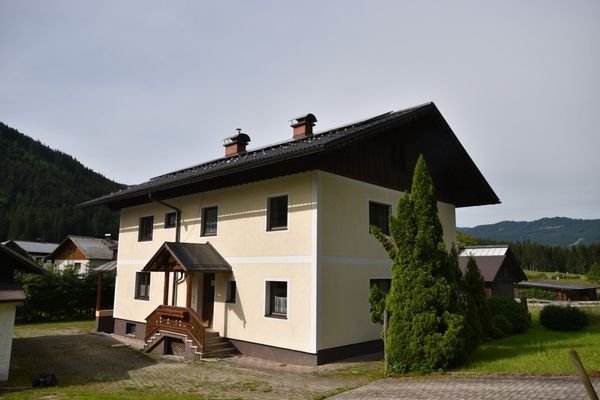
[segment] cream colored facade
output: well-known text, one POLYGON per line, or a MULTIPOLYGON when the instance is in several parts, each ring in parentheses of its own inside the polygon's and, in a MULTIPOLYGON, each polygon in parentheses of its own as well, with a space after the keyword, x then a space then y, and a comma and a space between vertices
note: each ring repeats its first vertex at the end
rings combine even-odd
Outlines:
MULTIPOLYGON (((394 209, 402 193, 320 171, 302 173, 173 199, 164 200, 182 211, 181 242, 198 243, 210 242, 232 267, 233 273, 216 273, 213 327, 224 337, 313 354, 320 350, 376 340, 380 337, 381 327, 370 322, 368 298, 370 279, 391 277, 390 261, 385 252, 369 232, 369 201, 388 204, 394 209), (287 319, 265 316, 267 281, 287 281, 287 319), (288 225, 286 230, 266 231, 267 198, 280 195, 288 195, 288 225), (217 236, 201 237, 202 207, 218 206, 217 236), (228 280, 236 280, 237 298, 234 304, 225 301, 228 280)), ((172 210, 157 202, 123 209, 121 218, 114 316, 120 320, 143 323, 145 319, 163 300, 164 273, 151 273, 149 300, 135 300, 135 276, 165 241, 175 241, 175 228, 164 229, 164 215, 172 210), (152 215, 154 219, 153 241, 138 242, 139 218, 152 215)), ((444 239, 448 246, 455 242, 455 214, 453 205, 438 203, 439 213, 444 229, 444 239)), ((194 275, 192 291, 192 308, 201 311, 203 273, 194 275)), ((185 306, 186 287, 184 282, 179 285, 176 305, 185 306)))
POLYGON ((8 380, 12 345, 13 330, 15 318, 16 308, 19 303, 15 302, 8 302, 6 303, 0 303, 0 381, 4 381, 8 380))

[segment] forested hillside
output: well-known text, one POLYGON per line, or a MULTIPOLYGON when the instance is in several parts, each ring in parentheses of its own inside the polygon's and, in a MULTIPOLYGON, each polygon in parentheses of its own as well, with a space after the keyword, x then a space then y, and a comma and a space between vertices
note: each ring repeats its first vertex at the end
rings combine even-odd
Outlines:
POLYGON ((115 238, 118 231, 118 214, 102 207, 83 210, 75 206, 82 202, 120 189, 124 186, 114 182, 87 168, 71 156, 50 148, 35 140, 0 122, 0 242, 9 239, 34 240, 39 239, 52 242, 59 242, 68 234, 75 234, 101 237, 106 233, 111 233, 115 238))
POLYGON ((600 243, 600 219, 591 219, 587 220, 566 218, 562 217, 556 217, 552 218, 544 218, 530 222, 520 221, 504 221, 493 224, 477 226, 473 228, 457 228, 457 230, 477 238, 505 241, 518 242, 524 242, 528 241, 543 244, 554 246, 567 246, 581 244, 588 244, 600 243))

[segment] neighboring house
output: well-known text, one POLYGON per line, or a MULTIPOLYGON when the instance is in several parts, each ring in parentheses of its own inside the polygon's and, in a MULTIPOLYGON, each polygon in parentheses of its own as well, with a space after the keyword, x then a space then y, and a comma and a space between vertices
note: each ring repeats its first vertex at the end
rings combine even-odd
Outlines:
POLYGON ((25 294, 21 286, 14 281, 14 272, 17 270, 26 273, 30 273, 41 274, 46 272, 32 260, 3 245, 0 245, 0 381, 4 381, 8 380, 9 369, 12 345, 13 330, 15 319, 16 307, 25 300, 25 294))
POLYGON ((57 248, 58 244, 56 243, 50 243, 38 241, 29 241, 13 240, 9 240, 2 243, 4 245, 19 253, 30 257, 35 260, 38 264, 42 264, 44 259, 49 255, 57 248))
POLYGON ((517 285, 520 292, 526 289, 540 289, 552 292, 555 294, 555 300, 566 301, 598 301, 597 291, 600 287, 600 285, 582 285, 569 283, 540 281, 529 281, 527 282, 519 282, 517 285))
POLYGON ((168 353, 182 352, 187 356, 213 354, 214 335, 228 338, 242 354, 301 364, 314 364, 381 349, 381 326, 370 323, 368 297, 371 283, 391 277, 391 261, 377 240, 368 231, 372 223, 387 232, 387 222, 400 197, 409 189, 417 157, 423 153, 437 190, 439 213, 447 247, 456 241, 454 208, 499 203, 497 197, 432 102, 403 111, 391 112, 313 135, 314 114, 293 119, 291 139, 264 148, 245 150, 250 138, 241 132, 225 141, 225 157, 163 175, 138 185, 82 204, 86 206, 105 205, 121 212, 114 311, 115 334, 132 336, 147 341, 147 348, 168 353))
POLYGON ((474 257, 481 274, 484 277, 486 294, 488 297, 495 296, 515 296, 515 283, 528 280, 526 276, 508 245, 501 245, 497 246, 471 246, 462 248, 459 254, 459 266, 464 274, 469 257, 474 257))
POLYGON ((93 268, 112 260, 116 258, 118 242, 109 238, 98 238, 70 235, 65 238, 51 254, 46 257, 47 260, 53 263, 58 270, 63 270, 68 267, 73 268, 83 274, 87 273, 89 268, 93 268))

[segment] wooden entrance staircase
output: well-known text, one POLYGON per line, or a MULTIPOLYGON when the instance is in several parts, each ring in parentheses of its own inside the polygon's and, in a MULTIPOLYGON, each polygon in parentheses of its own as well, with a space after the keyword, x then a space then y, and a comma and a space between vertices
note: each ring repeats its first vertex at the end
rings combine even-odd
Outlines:
POLYGON ((185 359, 204 358, 222 358, 231 356, 237 353, 236 349, 226 338, 219 336, 218 332, 209 329, 200 319, 193 309, 189 308, 161 305, 146 318, 146 329, 144 351, 149 352, 153 351, 165 354, 171 351, 175 355, 183 355, 185 359))

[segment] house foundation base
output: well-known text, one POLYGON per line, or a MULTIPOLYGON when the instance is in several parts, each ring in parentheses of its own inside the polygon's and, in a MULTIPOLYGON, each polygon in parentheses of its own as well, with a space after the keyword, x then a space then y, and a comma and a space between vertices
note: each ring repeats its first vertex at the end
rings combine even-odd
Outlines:
POLYGON ((241 354, 244 355, 290 364, 316 366, 361 355, 376 353, 383 350, 383 342, 379 340, 370 341, 327 349, 319 350, 316 354, 303 352, 271 346, 233 339, 229 339, 241 354))

